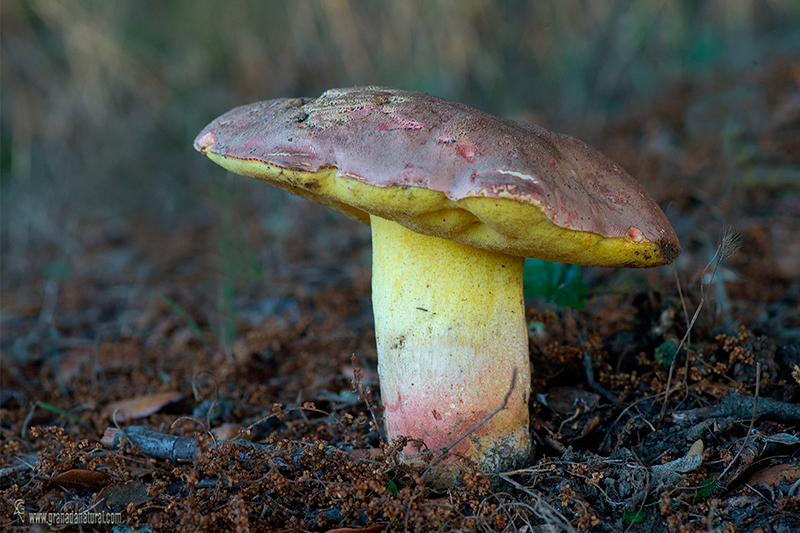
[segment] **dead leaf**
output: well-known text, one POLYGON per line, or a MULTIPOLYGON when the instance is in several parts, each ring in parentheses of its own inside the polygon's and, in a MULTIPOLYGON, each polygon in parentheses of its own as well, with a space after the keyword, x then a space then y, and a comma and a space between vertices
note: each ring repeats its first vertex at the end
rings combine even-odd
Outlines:
POLYGON ((553 387, 541 398, 543 403, 556 412, 563 415, 570 415, 574 413, 577 407, 582 412, 587 412, 593 409, 598 403, 600 399, 600 395, 572 387, 553 387))
POLYGON ((110 483, 113 479, 111 476, 102 472, 82 469, 72 469, 53 477, 42 477, 46 480, 53 484, 63 488, 80 489, 99 490, 110 483))
POLYGON ((714 382, 704 379, 700 381, 692 384, 688 387, 690 391, 696 391, 711 395, 718 399, 720 399, 729 393, 731 389, 730 385, 724 383, 714 382))
POLYGON ((585 424, 578 438, 583 438, 599 426, 601 421, 600 416, 595 416, 588 420, 585 424))
POLYGON ((687 473, 696 470, 702 465, 703 461, 702 455, 688 455, 661 465, 654 465, 652 468, 653 472, 662 473, 662 472, 681 473, 687 473))
POLYGON ((790 463, 773 466, 757 472, 748 480, 747 484, 752 485, 779 485, 784 482, 789 483, 793 483, 800 478, 800 464, 794 463, 790 463))
POLYGON ((229 440, 240 439, 248 440, 252 441, 254 434, 239 424, 226 423, 211 430, 211 432, 217 439, 225 441, 229 440))
POLYGON ((384 453, 382 449, 378 448, 366 448, 362 449, 355 449, 347 451, 346 453, 351 456, 358 458, 373 460, 382 460, 384 457, 384 453))
POLYGON ((703 456, 704 450, 704 444, 702 440, 698 438, 692 445, 686 455, 689 456, 703 456))
POLYGON ((103 410, 104 415, 115 418, 116 422, 124 422, 128 420, 145 417, 155 413, 168 404, 181 399, 184 396, 176 391, 159 393, 136 397, 112 403, 106 406, 103 410))
POLYGON ((108 486, 95 496, 95 501, 103 500, 106 508, 113 510, 118 510, 125 509, 129 504, 138 505, 148 501, 153 498, 147 492, 147 485, 138 481, 127 481, 129 482, 117 483, 108 486))

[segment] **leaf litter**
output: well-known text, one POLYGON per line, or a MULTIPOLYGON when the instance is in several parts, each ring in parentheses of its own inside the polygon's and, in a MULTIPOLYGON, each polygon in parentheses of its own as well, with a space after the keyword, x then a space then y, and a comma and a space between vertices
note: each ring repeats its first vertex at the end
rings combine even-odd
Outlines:
MULTIPOLYGON (((362 229, 348 220, 331 223, 317 207, 297 204, 300 222, 284 240, 274 279, 266 288, 245 287, 239 299, 228 299, 236 318, 233 336, 221 335, 214 321, 217 288, 201 273, 213 270, 213 229, 205 226, 156 235, 150 226, 128 223, 129 240, 95 238, 91 249, 106 254, 131 248, 125 263, 105 278, 103 270, 65 272, 48 293, 33 275, 4 281, 3 335, 0 410, 0 483, 3 529, 22 525, 14 501, 30 513, 103 509, 120 513, 129 530, 276 531, 797 531, 800 526, 800 275, 797 260, 800 193, 790 177, 797 174, 798 115, 785 103, 800 99, 797 61, 780 60, 749 73, 745 83, 755 95, 764 94, 763 117, 735 99, 734 83, 684 84, 665 91, 665 96, 594 133, 598 146, 640 180, 667 209, 686 250, 673 269, 639 272, 529 266, 548 273, 527 303, 533 372, 532 431, 537 453, 523 469, 486 475, 462 460, 459 486, 442 490, 429 481, 426 468, 401 463, 399 453, 407 442, 384 442, 369 296, 368 241, 362 229), (701 123, 713 96, 725 96, 749 126, 724 142, 701 123), (741 249, 719 248, 724 226, 708 206, 727 210, 741 249), (120 296, 112 290, 123 278, 134 284, 142 267, 148 270, 149 287, 120 296), (349 234, 347 239, 323 239, 311 231, 349 234)), ((104 225, 103 220, 85 220, 86 229, 104 225)))

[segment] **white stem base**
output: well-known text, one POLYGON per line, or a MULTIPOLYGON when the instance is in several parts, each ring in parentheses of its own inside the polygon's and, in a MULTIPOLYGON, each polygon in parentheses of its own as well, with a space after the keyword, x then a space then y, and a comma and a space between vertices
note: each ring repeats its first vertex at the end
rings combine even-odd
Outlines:
MULTIPOLYGON (((389 440, 402 436, 423 439, 429 449, 443 448, 452 444, 502 404, 517 376, 506 407, 450 450, 470 458, 486 471, 500 471, 519 465, 530 453, 529 414, 530 369, 522 287, 523 258, 486 251, 447 240, 415 233, 393 222, 372 216, 373 274, 373 305, 379 362, 378 370, 389 440)), ((408 458, 417 452, 410 446, 404 452, 408 458)))

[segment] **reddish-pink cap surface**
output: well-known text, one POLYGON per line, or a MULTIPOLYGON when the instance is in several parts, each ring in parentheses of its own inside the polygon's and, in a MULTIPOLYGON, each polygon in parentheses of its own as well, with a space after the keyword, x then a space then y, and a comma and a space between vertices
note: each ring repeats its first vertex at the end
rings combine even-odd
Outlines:
POLYGON ((259 162, 289 170, 312 173, 335 167, 338 176, 382 188, 420 188, 439 192, 455 202, 474 197, 505 199, 537 207, 557 227, 635 243, 650 242, 662 257, 658 264, 671 261, 681 252, 677 237, 663 212, 638 183, 621 168, 584 142, 534 125, 501 119, 461 104, 426 94, 378 87, 329 90, 317 99, 277 99, 239 107, 217 118, 198 135, 194 145, 199 151, 228 159, 259 162))

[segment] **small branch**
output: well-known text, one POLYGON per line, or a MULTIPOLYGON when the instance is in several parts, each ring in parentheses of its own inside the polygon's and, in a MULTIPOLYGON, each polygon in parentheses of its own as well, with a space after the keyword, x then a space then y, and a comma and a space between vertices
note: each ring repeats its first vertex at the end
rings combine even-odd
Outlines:
POLYGON ((581 326, 576 324, 579 331, 577 335, 579 343, 583 351, 583 364, 588 385, 596 392, 608 400, 613 403, 617 401, 617 396, 603 387, 595 380, 593 370, 593 362, 591 356, 586 348, 586 341, 581 326))
POLYGON ((18 484, 20 479, 24 479, 25 473, 33 473, 34 468, 30 465, 23 464, 0 469, 0 486, 4 488, 6 487, 6 480, 13 480, 8 482, 10 483, 16 481, 18 484))
POLYGON ((141 426, 131 426, 122 431, 116 428, 107 428, 100 442, 106 447, 115 448, 127 441, 133 446, 140 448, 143 455, 158 459, 179 462, 193 462, 200 453, 200 448, 194 438, 170 435, 156 432, 141 426))
MULTIPOLYGON (((156 432, 142 426, 129 426, 123 430, 117 428, 107 427, 100 443, 108 448, 115 448, 126 443, 130 444, 123 449, 128 452, 131 446, 141 449, 140 454, 152 458, 177 462, 192 462, 196 460, 202 450, 194 438, 177 436, 156 432)), ((273 452, 280 450, 274 446, 256 443, 245 440, 240 439, 231 441, 223 441, 219 444, 227 444, 255 450, 273 452)), ((328 446, 324 451, 328 455, 338 454, 347 456, 355 460, 377 465, 382 463, 361 457, 347 451, 328 446)), ((308 447, 315 447, 318 445, 305 442, 290 441, 308 447)), ((247 455, 245 451, 240 457, 243 460, 247 459, 247 455)))
MULTIPOLYGON (((196 460, 201 451, 200 447, 194 438, 177 436, 156 432, 142 426, 129 426, 123 430, 109 427, 105 431, 100 443, 104 446, 114 448, 127 441, 130 445, 141 449, 141 454, 152 458, 177 462, 192 462, 196 460)), ((224 442, 258 450, 273 451, 275 446, 254 443, 242 439, 224 442)))
POLYGON ((756 421, 764 418, 779 422, 793 424, 800 423, 800 405, 762 398, 757 401, 752 397, 744 396, 735 392, 726 396, 716 405, 673 413, 673 419, 679 423, 690 423, 711 418, 731 418, 746 419, 754 416, 756 421))
POLYGON ((613 403, 617 400, 617 396, 603 387, 595 380, 593 372, 591 356, 586 349, 583 352, 583 362, 588 385, 595 391, 613 403))

